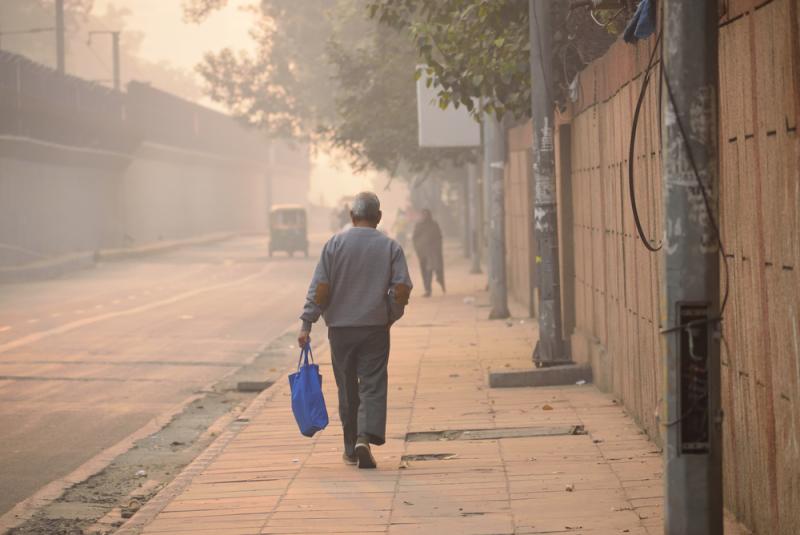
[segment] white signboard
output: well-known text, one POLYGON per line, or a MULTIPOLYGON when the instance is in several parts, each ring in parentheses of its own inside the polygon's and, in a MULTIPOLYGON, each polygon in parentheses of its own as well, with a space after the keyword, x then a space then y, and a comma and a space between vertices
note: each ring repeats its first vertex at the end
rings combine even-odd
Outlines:
POLYGON ((426 87, 426 76, 424 73, 417 82, 417 99, 419 143, 419 147, 480 147, 480 128, 479 123, 475 121, 463 105, 456 109, 451 105, 443 110, 438 106, 437 90, 433 85, 426 87))

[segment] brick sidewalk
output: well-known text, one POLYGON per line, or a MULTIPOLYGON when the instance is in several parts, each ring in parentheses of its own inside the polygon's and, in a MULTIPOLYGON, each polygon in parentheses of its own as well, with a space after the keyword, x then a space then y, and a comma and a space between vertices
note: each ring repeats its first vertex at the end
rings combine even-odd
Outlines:
POLYGON ((239 427, 221 435, 219 441, 117 533, 136 533, 145 521, 144 534, 183 534, 234 535, 316 533, 463 534, 560 533, 653 535, 663 533, 661 503, 661 460, 659 452, 613 399, 589 385, 554 388, 488 389, 487 370, 529 367, 536 327, 529 320, 487 321, 488 309, 479 305, 486 297, 475 289, 485 283, 485 277, 467 277, 456 267, 450 295, 430 299, 414 298, 406 316, 393 330, 390 369, 389 427, 386 445, 374 449, 378 470, 359 470, 341 462, 341 430, 337 416, 335 386, 327 354, 318 354, 331 421, 329 428, 311 440, 300 435, 291 415, 288 384, 283 380, 257 401, 239 427), (477 440, 405 441, 406 433, 456 429, 559 428, 583 424, 587 434, 477 440), (402 461, 403 455, 443 455, 442 459, 402 461), (463 302, 466 295, 478 296, 478 304, 463 302))

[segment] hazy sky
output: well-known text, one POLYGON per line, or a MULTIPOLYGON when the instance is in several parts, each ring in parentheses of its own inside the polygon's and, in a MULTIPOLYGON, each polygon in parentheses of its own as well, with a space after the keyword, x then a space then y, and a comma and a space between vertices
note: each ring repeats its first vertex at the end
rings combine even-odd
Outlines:
POLYGON ((128 21, 131 28, 144 34, 141 50, 141 56, 154 61, 166 60, 179 67, 191 70, 201 59, 204 52, 210 49, 216 50, 226 47, 238 49, 252 49, 252 43, 248 33, 253 15, 241 10, 253 2, 245 0, 231 0, 228 7, 213 13, 201 24, 187 24, 183 22, 181 0, 95 0, 93 9, 96 14, 103 14, 109 5, 130 10, 128 21))
MULTIPOLYGON (((183 21, 181 0, 95 0, 93 9, 95 14, 102 15, 109 6, 128 9, 131 13, 128 19, 129 28, 144 35, 140 51, 141 56, 154 62, 165 61, 189 71, 201 60, 204 52, 229 47, 236 49, 252 49, 253 45, 248 33, 254 16, 242 9, 255 3, 251 0, 231 0, 226 8, 213 13, 201 24, 188 24, 183 21)), ((312 168, 310 200, 317 203, 323 197, 329 205, 341 197, 372 187, 374 175, 354 175, 345 163, 334 161, 328 154, 319 154, 312 168)), ((386 180, 379 177, 378 184, 384 184, 386 180)))

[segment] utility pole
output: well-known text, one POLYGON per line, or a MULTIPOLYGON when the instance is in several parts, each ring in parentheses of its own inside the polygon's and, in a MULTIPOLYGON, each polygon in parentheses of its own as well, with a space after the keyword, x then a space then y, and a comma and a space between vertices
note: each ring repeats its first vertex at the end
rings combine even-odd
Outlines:
POLYGON ((470 274, 481 274, 480 259, 480 233, 479 208, 480 198, 478 194, 478 173, 477 164, 470 162, 467 166, 467 181, 469 213, 470 251, 471 265, 470 274))
POLYGON ((56 22, 55 26, 56 32, 56 61, 58 73, 63 74, 65 73, 65 40, 64 17, 64 0, 55 0, 56 22))
POLYGON ((533 143, 534 207, 534 238, 538 253, 535 259, 537 284, 539 291, 539 339, 533 353, 533 360, 536 367, 571 364, 570 356, 565 353, 562 331, 557 215, 554 145, 554 104, 552 94, 551 50, 552 46, 552 0, 529 0, 529 17, 533 143))
POLYGON ((485 166, 487 174, 485 175, 489 217, 488 224, 489 285, 491 308, 489 319, 498 319, 510 317, 507 300, 505 248, 504 185, 504 172, 506 151, 505 132, 502 122, 497 120, 494 114, 488 112, 484 117, 484 139, 486 159, 485 166))
POLYGON ((115 31, 111 32, 112 40, 113 75, 113 86, 116 91, 121 91, 120 70, 120 56, 119 41, 120 31, 115 31))
MULTIPOLYGON (((491 141, 487 115, 481 109, 481 138, 482 142, 481 175, 480 183, 481 189, 480 224, 479 230, 480 244, 484 254, 487 274, 491 277, 491 271, 492 267, 488 245, 488 230, 490 227, 490 211, 489 207, 490 197, 490 169, 489 164, 491 160, 491 141)), ((487 289, 489 283, 487 280, 487 289)))
POLYGON ((722 462, 720 371, 720 248, 718 220, 718 149, 717 131, 718 105, 717 84, 718 10, 717 1, 666 0, 665 4, 663 58, 664 68, 662 157, 665 241, 663 254, 665 281, 660 316, 663 336, 666 388, 662 424, 665 430, 665 535, 723 535, 721 460, 722 462))
POLYGON ((113 88, 117 91, 121 91, 120 66, 120 50, 119 43, 120 31, 90 31, 87 45, 91 45, 93 35, 110 35, 112 40, 112 54, 113 88))
POLYGON ((470 216, 469 193, 469 182, 468 171, 466 167, 462 167, 460 172, 461 184, 460 192, 459 193, 462 204, 463 230, 462 236, 463 252, 464 258, 470 258, 471 250, 471 223, 470 216))

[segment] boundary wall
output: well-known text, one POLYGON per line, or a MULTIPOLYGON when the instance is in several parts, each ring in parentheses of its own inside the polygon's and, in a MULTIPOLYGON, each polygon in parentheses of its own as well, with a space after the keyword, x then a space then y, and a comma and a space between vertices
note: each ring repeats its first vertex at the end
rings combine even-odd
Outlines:
POLYGON ((131 248, 213 234, 266 231, 269 205, 281 202, 306 202, 305 196, 293 198, 308 191, 309 159, 307 147, 264 138, 230 117, 135 81, 123 93, 71 76, 65 76, 15 54, 0 52, 0 269, 15 273, 29 265, 73 259, 76 255, 89 261, 98 250, 131 248))
MULTIPOLYGON (((725 506, 757 534, 794 535, 800 532, 800 256, 800 142, 797 131, 800 108, 800 44, 797 0, 731 0, 722 2, 719 43, 720 160, 719 219, 726 255, 730 299, 724 314, 722 354, 724 425, 725 506)), ((632 119, 654 38, 633 46, 618 42, 580 73, 575 102, 557 120, 556 144, 564 329, 575 361, 591 363, 597 386, 614 393, 654 441, 661 443, 662 423, 658 417, 664 380, 662 340, 659 309, 662 296, 663 264, 661 254, 651 254, 642 246, 634 226, 628 188, 628 154, 632 119)), ((658 72, 654 73, 642 108, 634 154, 635 188, 638 209, 647 235, 658 242, 664 234, 662 202, 660 117, 658 72)), ((517 198, 526 191, 521 182, 530 179, 530 140, 526 162, 518 142, 529 124, 510 130, 506 183, 510 293, 524 296, 526 291, 521 265, 530 250, 513 250, 525 247, 524 228, 530 228, 531 220, 518 218, 529 206, 517 198)))

